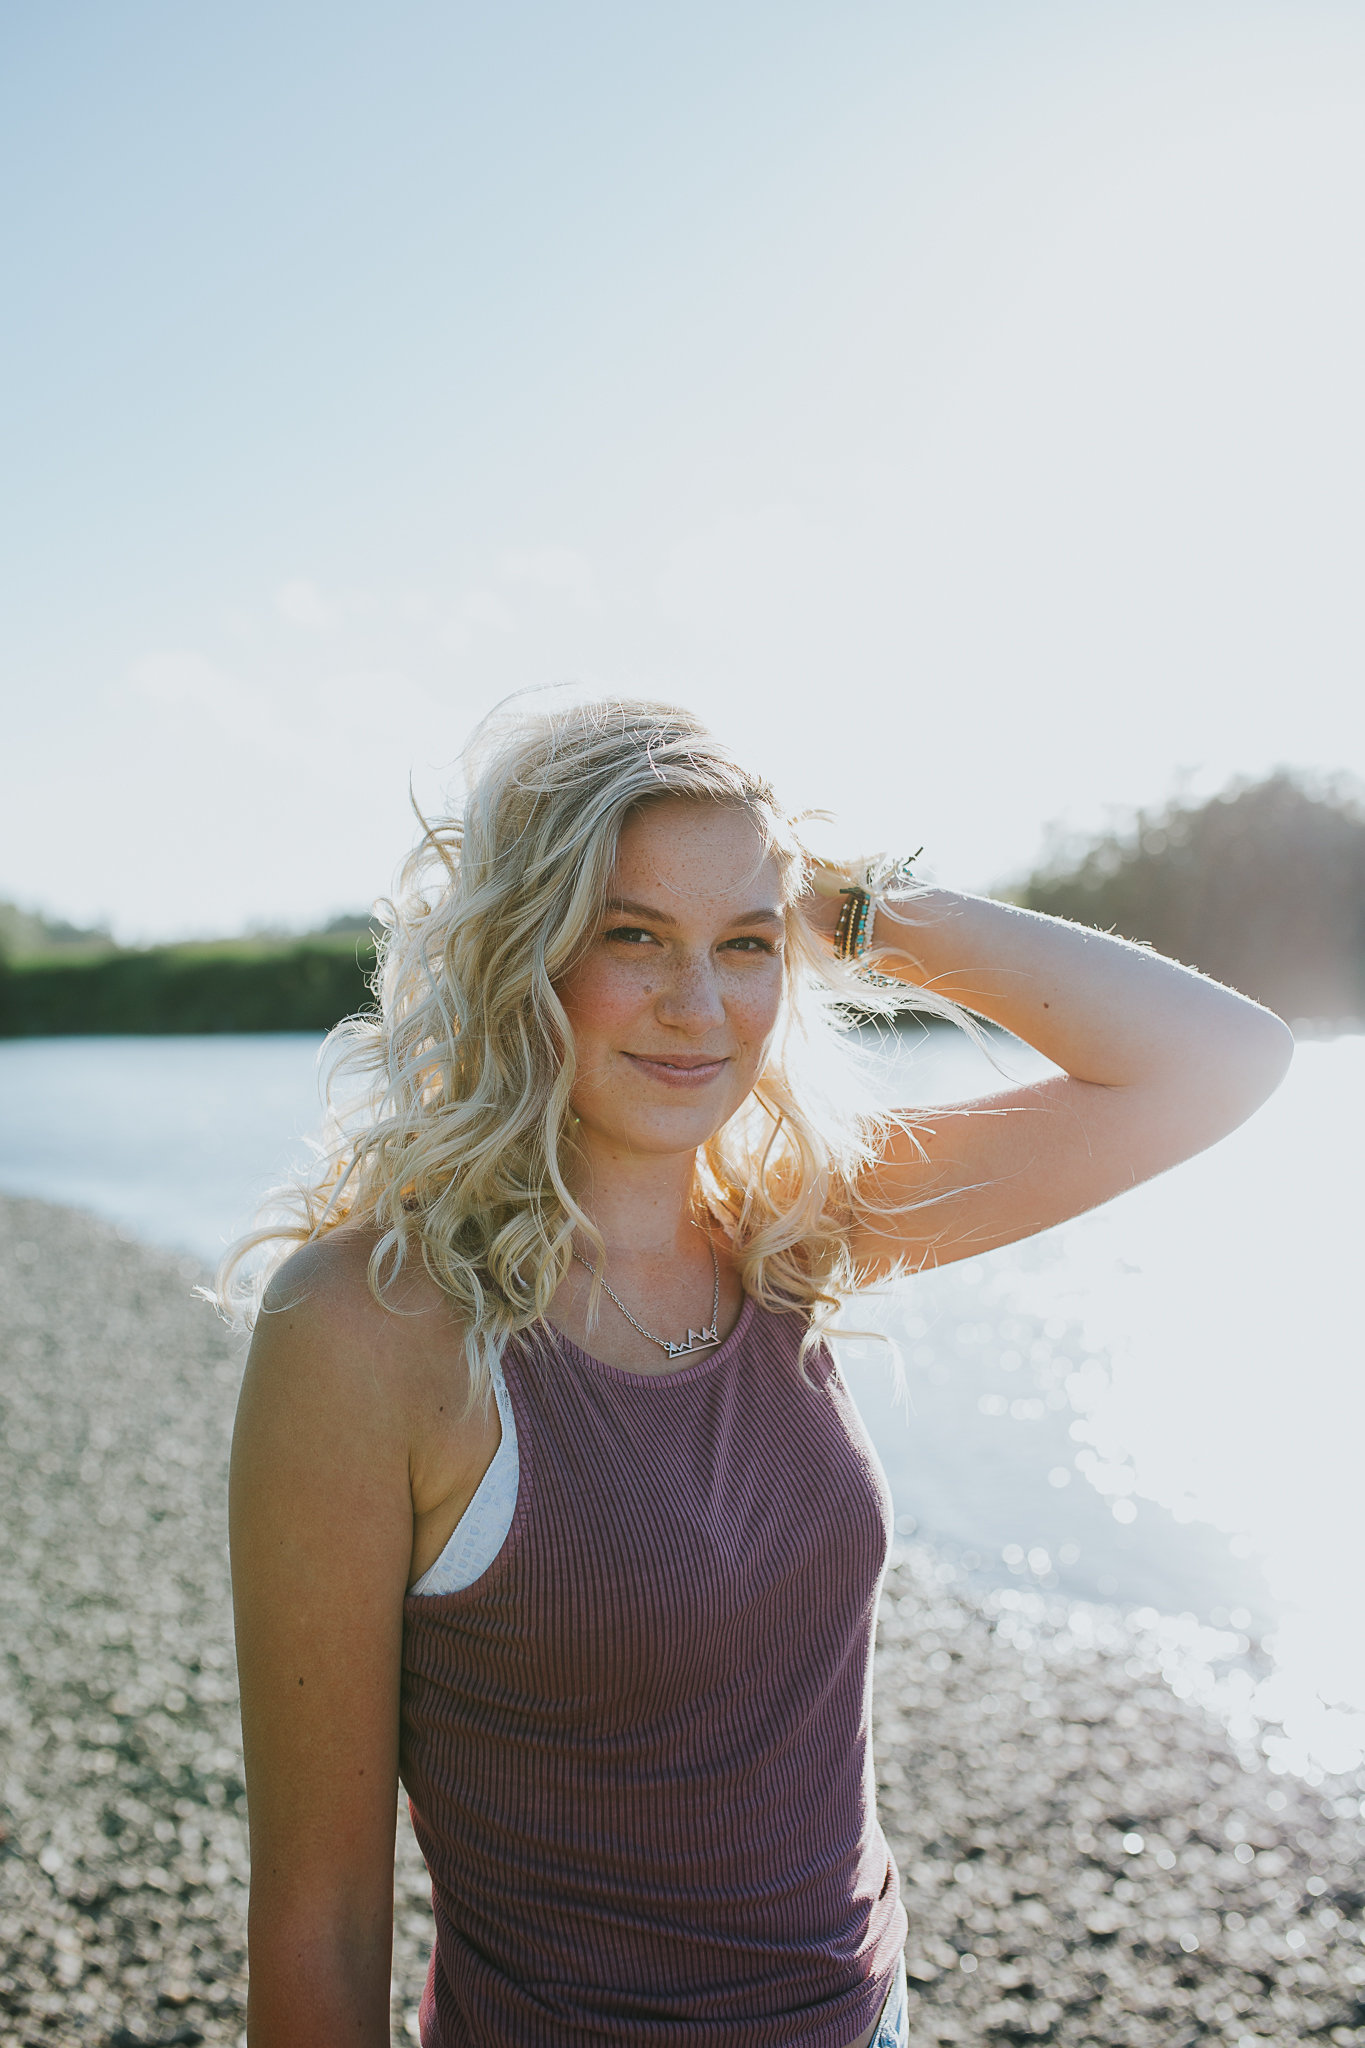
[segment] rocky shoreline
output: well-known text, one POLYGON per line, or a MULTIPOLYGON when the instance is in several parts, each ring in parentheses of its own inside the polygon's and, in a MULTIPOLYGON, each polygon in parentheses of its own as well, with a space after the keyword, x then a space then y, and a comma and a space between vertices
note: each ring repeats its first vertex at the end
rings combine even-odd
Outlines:
MULTIPOLYGON (((0 1202, 0 2048, 236 2045, 244 2039, 245 1825, 228 1600, 223 1481, 240 1348, 190 1292, 197 1272, 79 1215, 32 1201, 0 1202)), ((1160 1679, 1137 1627, 1116 1613, 967 1586, 933 1550, 918 1546, 897 1560, 887 1581, 877 1665, 877 1750, 882 1807, 908 1904, 914 2046, 1045 2042, 1080 2048, 1365 2044, 1365 1836, 1360 1783, 1281 1777, 1160 1679)), ((431 1924, 425 1877, 405 1820, 400 1820, 392 2039, 411 2043, 431 1924)))

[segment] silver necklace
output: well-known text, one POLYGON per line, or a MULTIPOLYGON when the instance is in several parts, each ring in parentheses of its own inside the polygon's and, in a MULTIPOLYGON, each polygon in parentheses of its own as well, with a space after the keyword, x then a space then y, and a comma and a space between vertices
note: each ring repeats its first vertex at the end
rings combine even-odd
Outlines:
MULTIPOLYGON (((604 1290, 626 1319, 640 1334, 664 1351, 669 1358, 684 1356, 693 1351, 718 1344, 720 1278, 718 1257, 713 1239, 707 1236, 713 1262, 714 1288, 711 1324, 697 1332, 689 1328, 685 1341, 674 1342, 660 1338, 642 1325, 621 1300, 602 1275, 600 1280, 604 1290)), ((598 1269, 574 1247, 572 1255, 596 1277, 598 1269)))

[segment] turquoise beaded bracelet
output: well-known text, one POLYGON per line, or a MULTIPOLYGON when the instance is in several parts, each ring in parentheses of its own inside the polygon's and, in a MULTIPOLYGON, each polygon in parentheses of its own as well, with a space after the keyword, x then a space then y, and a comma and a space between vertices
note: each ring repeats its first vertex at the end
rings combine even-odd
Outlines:
POLYGON ((868 870, 862 884, 851 884, 838 889, 842 901, 835 928, 834 949, 837 958, 845 962, 855 962, 865 956, 871 948, 876 902, 872 889, 874 874, 882 888, 904 885, 913 880, 912 864, 923 853, 921 847, 916 853, 889 864, 880 862, 868 870))
POLYGON ((840 890, 842 901, 836 924, 834 946, 836 957, 845 962, 857 960, 869 951, 874 899, 866 889, 857 886, 840 890))

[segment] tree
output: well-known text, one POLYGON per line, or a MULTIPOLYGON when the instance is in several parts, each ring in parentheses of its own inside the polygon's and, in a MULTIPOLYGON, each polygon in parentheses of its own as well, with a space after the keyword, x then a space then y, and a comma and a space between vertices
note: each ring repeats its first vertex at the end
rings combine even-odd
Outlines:
POLYGON ((1365 808, 1356 794, 1339 781, 1316 784, 1282 769, 1259 782, 1240 782, 1202 805, 1174 801, 1158 814, 1140 812, 1128 833, 1109 833, 1082 852, 1063 853, 1011 894, 1022 905, 1141 941, 1260 1000, 1288 1021, 1338 1027, 1365 1019, 1365 808))

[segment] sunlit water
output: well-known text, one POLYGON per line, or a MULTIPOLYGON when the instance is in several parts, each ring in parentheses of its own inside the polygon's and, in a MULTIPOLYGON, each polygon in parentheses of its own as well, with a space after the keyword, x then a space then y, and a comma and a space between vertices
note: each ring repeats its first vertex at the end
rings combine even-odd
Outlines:
MULTIPOLYGON (((900 1524, 938 1538, 975 1574, 1141 1611, 1175 1683, 1206 1695, 1244 1736, 1257 1731, 1276 1766, 1316 1771, 1354 1768, 1365 1751, 1365 1644, 1358 1582, 1365 1554, 1365 1386, 1355 1301, 1363 1216, 1355 1152, 1365 1113, 1365 1037, 1302 1045, 1280 1094, 1241 1131, 1203 1157, 1040 1239, 905 1283, 846 1319, 892 1336, 905 1372, 899 1401, 885 1345, 848 1340, 844 1362, 891 1478, 900 1524), (1275 1660, 1267 1677, 1238 1661, 1250 1635, 1263 1637, 1275 1660)), ((0 1188, 87 1208, 141 1237, 214 1259, 317 1122, 316 1037, 276 1036, 30 1041, 0 1045, 0 1188)), ((980 1054, 952 1034, 908 1035, 877 1057, 884 1084, 896 1098, 934 1104, 1002 1085, 980 1054)), ((1010 1044, 1002 1057, 1019 1076, 1042 1070, 1035 1055, 1010 1044)))

